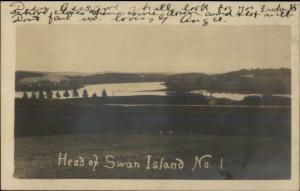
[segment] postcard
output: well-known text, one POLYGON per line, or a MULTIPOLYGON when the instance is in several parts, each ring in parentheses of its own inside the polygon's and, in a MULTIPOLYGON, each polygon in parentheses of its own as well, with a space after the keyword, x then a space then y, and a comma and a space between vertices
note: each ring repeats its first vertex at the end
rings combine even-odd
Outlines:
POLYGON ((1 3, 1 189, 8 190, 165 190, 299 190, 299 14, 300 4, 296 2, 134 2, 95 1, 87 2, 62 1, 58 2, 32 2, 13 1, 1 3))

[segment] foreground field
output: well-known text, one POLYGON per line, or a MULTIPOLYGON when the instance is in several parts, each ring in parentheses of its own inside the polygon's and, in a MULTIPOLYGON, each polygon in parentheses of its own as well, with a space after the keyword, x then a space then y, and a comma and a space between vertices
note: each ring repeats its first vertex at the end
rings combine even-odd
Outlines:
POLYGON ((166 105, 153 104, 143 105, 129 104, 106 105, 96 99, 75 99, 71 100, 16 100, 15 111, 15 136, 29 136, 46 135, 98 133, 99 134, 113 134, 117 135, 124 134, 152 134, 159 135, 161 131, 164 133, 171 132, 178 135, 195 134, 233 135, 256 136, 277 136, 289 138, 290 135, 291 117, 290 107, 242 106, 229 106, 189 105, 166 105))
POLYGON ((42 136, 24 137, 16 138, 15 145, 15 176, 19 178, 94 178, 113 179, 118 178, 155 179, 159 178, 166 179, 288 179, 290 176, 290 149, 289 141, 283 140, 277 137, 259 137, 199 135, 172 136, 170 135, 125 135, 121 136, 113 135, 58 135, 54 136, 42 136), (151 161, 160 161, 161 157, 165 157, 165 161, 174 161, 175 157, 184 160, 184 168, 180 170, 165 169, 157 170, 151 167, 151 169, 146 169, 147 166, 146 155, 152 155, 151 161), (80 156, 85 159, 85 165, 82 167, 59 165, 58 157, 60 152, 67 153, 67 157, 74 160, 80 156), (140 163, 140 168, 107 168, 112 167, 112 163, 105 160, 108 155, 114 156, 113 161, 136 161, 140 163), (198 164, 196 169, 192 171, 194 164, 194 160, 196 156, 200 157, 207 154, 213 156, 207 160, 210 164, 208 169, 203 163, 201 169, 198 164), (99 165, 94 172, 92 167, 88 165, 88 161, 94 159, 94 153, 98 156, 99 165), (223 159, 222 168, 220 168, 220 160, 223 159))
POLYGON ((114 179, 122 178, 147 179, 290 179, 290 132, 290 107, 268 107, 188 105, 169 105, 151 104, 147 105, 125 104, 106 105, 94 99, 75 99, 73 100, 16 100, 15 111, 15 176, 19 178, 91 178, 114 179))

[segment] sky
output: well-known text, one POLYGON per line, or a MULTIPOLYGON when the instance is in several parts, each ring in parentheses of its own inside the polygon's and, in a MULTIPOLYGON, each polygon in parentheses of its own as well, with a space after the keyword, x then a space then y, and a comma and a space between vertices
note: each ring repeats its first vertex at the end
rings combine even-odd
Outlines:
POLYGON ((67 72, 99 73, 104 72, 151 72, 174 73, 191 72, 220 73, 242 69, 263 68, 290 68, 290 28, 286 26, 213 26, 204 27, 192 25, 98 25, 18 25, 16 37, 17 58, 16 69, 30 71, 67 72))

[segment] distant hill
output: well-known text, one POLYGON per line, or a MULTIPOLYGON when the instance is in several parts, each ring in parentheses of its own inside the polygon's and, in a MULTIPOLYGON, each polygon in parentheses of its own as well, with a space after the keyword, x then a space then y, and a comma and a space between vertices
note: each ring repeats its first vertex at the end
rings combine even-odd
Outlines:
POLYGON ((15 76, 16 82, 19 82, 21 79, 26 78, 38 77, 42 77, 46 75, 47 74, 42 72, 38 72, 22 71, 17 71, 15 76))
POLYGON ((167 75, 163 74, 151 73, 114 73, 112 72, 108 73, 94 74, 59 72, 38 72, 16 71, 16 82, 15 87, 16 91, 29 91, 43 89, 59 90, 60 89, 70 89, 79 88, 89 84, 110 83, 115 83, 138 82, 159 82, 164 81, 167 75))
POLYGON ((166 86, 169 91, 180 92, 188 92, 194 90, 207 90, 210 92, 219 92, 242 93, 248 93, 271 94, 291 94, 291 69, 282 68, 280 69, 255 69, 247 70, 245 69, 237 71, 229 72, 221 74, 214 74, 210 75, 201 73, 190 73, 171 75, 166 79, 166 86))
POLYGON ((16 74, 16 91, 29 91, 42 89, 45 90, 49 89, 54 90, 79 88, 89 84, 110 83, 143 82, 165 82, 168 92, 189 92, 195 90, 206 90, 210 92, 248 93, 271 94, 291 94, 291 69, 281 68, 279 69, 253 69, 247 70, 245 69, 219 74, 190 73, 172 74, 150 73, 122 73, 112 72, 91 74, 64 72, 39 72, 17 71, 16 74))

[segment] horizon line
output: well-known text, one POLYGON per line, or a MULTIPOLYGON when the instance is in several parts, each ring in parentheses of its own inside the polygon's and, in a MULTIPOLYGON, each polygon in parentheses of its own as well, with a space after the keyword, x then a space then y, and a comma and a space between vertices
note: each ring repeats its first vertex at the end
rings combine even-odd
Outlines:
MULTIPOLYGON (((51 71, 33 70, 17 70, 14 72, 27 72, 52 73, 70 73, 89 74, 96 74, 115 73, 120 73, 135 74, 139 73, 139 74, 143 73, 150 74, 175 74, 192 73, 217 74, 221 74, 223 73, 216 72, 217 73, 209 72, 197 72, 193 71, 175 72, 170 71, 168 72, 136 72, 118 71, 114 71, 90 72, 72 71, 51 71)), ((247 68, 249 69, 244 68, 222 72, 224 73, 235 72, 233 71, 250 70, 254 70, 261 69, 259 70, 270 69, 286 69, 290 70, 292 69, 288 67, 270 68, 261 68, 258 67, 254 68, 247 68)))

